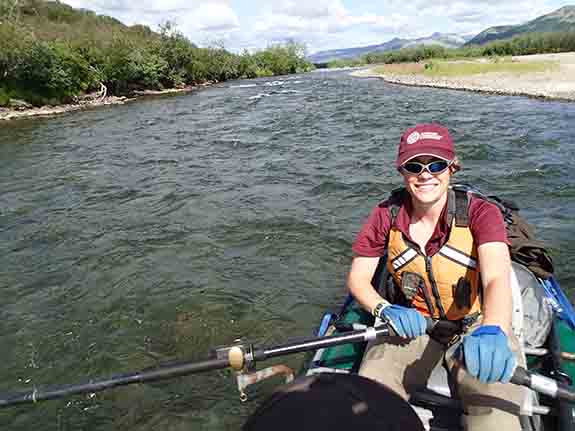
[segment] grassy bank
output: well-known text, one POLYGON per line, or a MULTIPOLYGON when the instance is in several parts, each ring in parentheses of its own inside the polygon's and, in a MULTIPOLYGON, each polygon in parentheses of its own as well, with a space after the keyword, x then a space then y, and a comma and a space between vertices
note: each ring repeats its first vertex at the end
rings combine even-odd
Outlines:
POLYGON ((535 62, 518 62, 514 61, 510 58, 501 59, 497 58, 479 58, 477 59, 468 59, 463 61, 436 60, 427 62, 411 63, 403 63, 379 65, 371 69, 378 74, 391 74, 395 75, 420 74, 431 77, 436 77, 443 76, 448 77, 473 75, 489 73, 509 73, 521 75, 527 73, 531 73, 553 71, 559 70, 559 63, 549 61, 535 62))

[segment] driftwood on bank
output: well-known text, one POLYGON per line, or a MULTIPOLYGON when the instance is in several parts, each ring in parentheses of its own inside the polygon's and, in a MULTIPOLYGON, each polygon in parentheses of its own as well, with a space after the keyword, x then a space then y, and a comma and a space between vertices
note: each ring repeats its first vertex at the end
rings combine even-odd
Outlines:
POLYGON ((87 104, 95 102, 101 102, 106 99, 107 95, 107 87, 102 83, 100 83, 100 89, 98 92, 76 97, 74 99, 74 103, 81 104, 87 104))

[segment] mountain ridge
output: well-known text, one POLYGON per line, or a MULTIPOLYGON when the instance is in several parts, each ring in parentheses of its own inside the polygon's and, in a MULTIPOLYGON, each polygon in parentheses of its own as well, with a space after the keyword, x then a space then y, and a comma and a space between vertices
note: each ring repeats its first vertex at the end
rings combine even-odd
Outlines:
POLYGON ((394 50, 422 45, 429 45, 434 44, 443 46, 449 48, 455 48, 463 45, 474 36, 453 33, 444 33, 436 32, 431 35, 426 37, 411 39, 395 37, 383 43, 357 47, 328 50, 321 51, 307 56, 308 60, 317 63, 322 63, 334 60, 356 58, 372 52, 378 52, 394 50))
POLYGON ((516 25, 507 25, 490 27, 478 34, 472 39, 465 44, 466 46, 473 45, 480 45, 497 40, 508 39, 521 34, 539 32, 568 32, 575 31, 575 5, 566 5, 548 14, 543 15, 525 23, 516 25))

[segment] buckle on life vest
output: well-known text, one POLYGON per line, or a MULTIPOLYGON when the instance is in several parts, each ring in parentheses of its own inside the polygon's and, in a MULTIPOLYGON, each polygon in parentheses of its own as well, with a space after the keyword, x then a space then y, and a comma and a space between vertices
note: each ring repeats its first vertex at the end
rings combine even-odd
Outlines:
POLYGON ((443 345, 449 346, 457 342, 461 337, 461 335, 468 331, 469 328, 476 323, 480 316, 480 312, 476 312, 461 319, 452 321, 450 320, 436 320, 433 329, 429 335, 433 339, 443 345))
POLYGON ((418 273, 412 272, 403 272, 401 280, 401 289, 404 294, 406 298, 408 303, 411 304, 414 297, 415 297, 420 290, 423 294, 426 305, 431 316, 433 316, 435 312, 435 308, 434 307, 428 291, 425 286, 425 282, 423 278, 418 273))

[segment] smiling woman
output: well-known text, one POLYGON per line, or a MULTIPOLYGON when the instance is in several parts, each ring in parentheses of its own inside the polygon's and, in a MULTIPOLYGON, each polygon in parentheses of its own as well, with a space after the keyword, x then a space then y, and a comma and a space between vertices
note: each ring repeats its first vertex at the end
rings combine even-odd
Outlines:
POLYGON ((522 358, 515 335, 511 331, 512 299, 510 283, 511 264, 505 225, 499 209, 493 203, 470 198, 467 193, 449 188, 455 151, 448 129, 438 124, 420 124, 402 133, 395 165, 402 174, 405 187, 376 208, 358 236, 354 245, 355 256, 348 278, 348 288, 359 304, 376 318, 391 325, 399 336, 369 344, 358 373, 381 382, 407 400, 420 387, 424 387, 431 372, 438 363, 445 361, 465 410, 463 417, 467 430, 478 431, 503 423, 506 429, 521 430, 518 414, 524 395, 516 386, 509 384, 515 365, 522 358), (461 327, 446 340, 431 332, 427 334, 427 318, 451 322, 461 327), (381 259, 392 281, 394 295, 376 291, 372 283, 381 259), (452 359, 457 348, 465 355, 466 373, 460 373, 459 361, 452 359), (490 409, 486 410, 479 397, 491 398, 490 409), (504 384, 498 386, 488 385, 496 382, 504 384))

